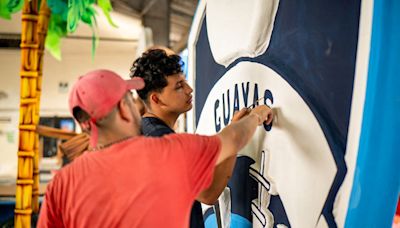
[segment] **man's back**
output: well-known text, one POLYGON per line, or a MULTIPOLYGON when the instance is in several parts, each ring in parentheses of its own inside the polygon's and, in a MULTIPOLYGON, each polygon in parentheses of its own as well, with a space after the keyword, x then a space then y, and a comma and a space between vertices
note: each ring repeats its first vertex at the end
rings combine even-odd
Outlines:
MULTIPOLYGON (((147 136, 160 137, 164 135, 175 133, 170 127, 161 120, 159 118, 153 117, 144 117, 142 118, 141 127, 141 131, 143 135, 147 136)), ((190 228, 204 228, 204 224, 202 207, 200 202, 196 200, 195 200, 192 206, 191 212, 190 215, 190 228)))
POLYGON ((169 134, 175 133, 173 129, 172 129, 160 119, 155 117, 142 117, 141 124, 141 131, 144 136, 160 137, 169 134))
POLYGON ((211 137, 205 137, 189 135, 173 135, 161 138, 150 138, 140 137, 132 138, 99 151, 88 153, 79 158, 59 172, 49 185, 43 205, 39 222, 39 227, 61 226, 72 227, 187 227, 188 223, 190 207, 198 193, 210 184, 214 165, 220 148, 220 142, 217 136, 211 137), (188 155, 186 151, 192 151, 188 155))

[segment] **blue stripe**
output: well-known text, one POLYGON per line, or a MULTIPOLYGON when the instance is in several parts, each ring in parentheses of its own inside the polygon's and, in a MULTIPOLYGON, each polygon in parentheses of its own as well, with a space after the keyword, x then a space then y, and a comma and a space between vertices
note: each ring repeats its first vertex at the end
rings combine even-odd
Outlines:
POLYGON ((391 227, 400 190, 400 73, 400 0, 374 0, 374 6, 369 68, 366 95, 360 141, 354 179, 345 227, 391 227))
MULTIPOLYGON (((239 215, 235 214, 232 213, 231 216, 230 228, 250 228, 252 227, 252 223, 245 218, 239 215)), ((210 216, 206 218, 205 223, 205 228, 218 228, 218 227, 215 214, 214 213, 210 215, 210 216)))

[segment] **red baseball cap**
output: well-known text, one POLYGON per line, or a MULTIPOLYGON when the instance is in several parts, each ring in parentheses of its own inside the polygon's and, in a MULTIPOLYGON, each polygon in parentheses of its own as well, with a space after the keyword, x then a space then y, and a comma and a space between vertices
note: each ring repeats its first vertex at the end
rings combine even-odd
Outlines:
MULTIPOLYGON (((98 132, 95 128, 95 121, 105 117, 112 110, 128 91, 134 89, 138 90, 143 88, 145 84, 143 79, 139 77, 134 77, 129 80, 124 80, 117 73, 107 70, 98 70, 92 71, 80 77, 73 87, 69 97, 69 106, 72 116, 74 108, 79 107, 83 110, 88 113, 91 118, 90 122, 92 122, 91 127, 91 132, 96 134, 98 132)), ((97 142, 97 135, 93 142, 97 142)))
POLYGON ((91 118, 97 120, 106 116, 122 98, 127 91, 134 89, 141 89, 145 86, 143 79, 139 77, 134 77, 129 80, 123 80, 117 73, 107 70, 94 70, 80 77, 72 89, 69 99, 69 108, 72 115, 74 107, 79 107, 89 114, 91 118))

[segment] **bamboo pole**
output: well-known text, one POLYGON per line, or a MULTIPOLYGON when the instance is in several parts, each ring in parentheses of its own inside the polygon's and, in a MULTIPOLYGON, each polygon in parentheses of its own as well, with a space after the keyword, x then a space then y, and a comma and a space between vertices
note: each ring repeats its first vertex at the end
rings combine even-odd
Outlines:
POLYGON ((22 12, 21 53, 20 84, 20 108, 19 131, 18 166, 15 211, 15 219, 14 223, 15 227, 31 227, 32 204, 33 172, 33 163, 35 155, 35 148, 37 148, 35 137, 37 137, 34 131, 39 120, 38 111, 38 86, 39 75, 38 70, 38 51, 39 47, 38 42, 37 24, 38 18, 38 0, 25 0, 22 12))
MULTIPOLYGON (((41 4, 40 6, 37 34, 38 32, 38 55, 37 59, 38 63, 38 77, 36 83, 36 88, 37 100, 35 109, 36 113, 34 114, 38 121, 35 124, 36 128, 38 126, 40 106, 41 88, 42 83, 43 61, 44 49, 46 36, 47 34, 49 19, 51 12, 47 4, 47 0, 41 0, 41 4)), ((39 151, 39 138, 38 134, 35 134, 34 152, 33 171, 33 181, 34 181, 32 193, 32 207, 33 213, 39 213, 39 156, 40 158, 39 151)))

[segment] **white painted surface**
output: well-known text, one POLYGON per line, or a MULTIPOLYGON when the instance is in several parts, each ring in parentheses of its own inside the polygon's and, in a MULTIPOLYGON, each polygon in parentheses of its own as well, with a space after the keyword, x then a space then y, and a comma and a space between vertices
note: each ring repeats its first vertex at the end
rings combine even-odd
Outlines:
MULTIPOLYGON (((292 227, 315 227, 319 219, 322 209, 336 173, 336 166, 328 144, 316 118, 298 93, 280 76, 272 70, 261 64, 248 62, 241 62, 226 73, 214 86, 209 95, 202 111, 198 126, 197 133, 208 134, 215 134, 214 106, 216 99, 222 99, 222 92, 226 95, 229 88, 231 109, 233 109, 233 97, 234 85, 250 81, 249 102, 252 102, 254 90, 252 84, 258 83, 259 98, 263 96, 264 90, 268 89, 272 92, 274 99, 272 107, 279 108, 276 120, 270 132, 266 132, 263 127, 259 127, 251 142, 239 154, 246 155, 257 161, 251 167, 255 169, 271 183, 271 189, 270 194, 279 194, 284 206, 292 227), (265 159, 261 158, 263 149, 265 152, 265 159)), ((261 205, 262 213, 268 215, 268 195, 264 189, 255 203, 261 205)), ((242 100, 243 94, 239 86, 240 108, 245 107, 242 100)), ((222 119, 222 100, 216 112, 222 119)), ((262 225, 254 222, 253 227, 259 227, 262 225)))
POLYGON ((279 4, 279 0, 254 0, 250 1, 236 0, 218 0, 216 1, 207 1, 206 13, 207 15, 206 22, 211 51, 216 62, 222 65, 227 66, 239 57, 255 57, 265 52, 269 44, 277 10, 279 4))

